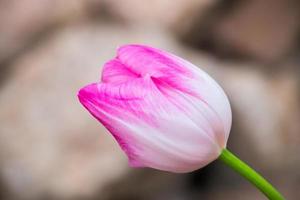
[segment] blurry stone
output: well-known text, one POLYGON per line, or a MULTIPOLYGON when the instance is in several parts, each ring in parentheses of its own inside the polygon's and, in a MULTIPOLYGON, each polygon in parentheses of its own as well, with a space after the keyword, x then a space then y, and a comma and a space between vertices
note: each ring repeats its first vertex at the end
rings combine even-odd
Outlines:
POLYGON ((94 20, 100 18, 104 19, 101 21, 108 20, 104 17, 108 17, 114 18, 120 21, 124 21, 142 27, 154 25, 169 26, 173 25, 177 28, 182 29, 185 23, 187 23, 186 16, 192 17, 192 13, 199 13, 199 11, 204 10, 215 1, 203 0, 182 0, 170 1, 166 0, 162 1, 157 0, 147 3, 136 0, 126 0, 121 2, 114 0, 79 0, 75 1, 69 0, 64 1, 56 0, 24 0, 22 1, 14 0, 8 1, 0 1, 0 69, 3 72, 3 68, 17 56, 40 41, 46 38, 54 32, 60 27, 77 21, 90 20, 94 20))
POLYGON ((152 26, 152 25, 166 27, 173 27, 178 30, 178 29, 182 29, 191 21, 190 19, 197 14, 204 12, 212 5, 218 0, 175 0, 171 1, 167 0, 155 0, 144 2, 146 1, 134 0, 125 0, 121 2, 117 0, 105 0, 106 5, 110 12, 117 16, 121 19, 134 25, 141 24, 146 24, 152 26))
POLYGON ((167 199, 178 200, 185 199, 189 195, 186 190, 187 182, 185 174, 179 174, 171 173, 150 169, 136 169, 129 173, 122 179, 116 181, 107 187, 105 189, 101 196, 103 200, 151 200, 155 199, 160 200, 167 199))
POLYGON ((300 152, 300 142, 299 133, 300 127, 299 123, 300 117, 300 112, 298 78, 296 74, 292 72, 279 73, 273 76, 267 76, 254 70, 250 67, 234 68, 234 64, 230 64, 232 68, 229 67, 223 71, 222 78, 223 85, 230 98, 234 113, 233 118, 233 129, 229 143, 243 155, 255 163, 266 169, 273 170, 290 169, 290 171, 300 166, 300 160, 297 152, 300 152))
POLYGON ((65 1, 55 0, 24 0, 20 1, 16 0, 1 0, 0 4, 0 64, 5 59, 7 59, 14 54, 34 41, 38 40, 37 35, 44 34, 51 26, 65 22, 82 14, 84 10, 84 0, 79 0, 75 1, 69 0, 65 1))
POLYGON ((295 44, 298 38, 300 25, 299 21, 300 13, 300 6, 299 2, 292 0, 266 0, 264 1, 256 0, 245 1, 237 3, 236 7, 223 18, 222 18, 214 31, 216 44, 225 51, 228 48, 232 48, 233 50, 257 59, 264 61, 272 61, 280 59, 295 48, 295 44))
POLYGON ((298 1, 292 0, 272 0, 262 1, 258 0, 244 1, 232 1, 226 0, 210 7, 204 16, 190 18, 192 26, 189 26, 184 30, 179 33, 180 38, 188 44, 194 47, 207 50, 223 58, 245 59, 252 59, 268 63, 272 63, 284 59, 287 55, 292 54, 295 49, 297 44, 300 27, 299 19, 300 15, 300 5, 298 1))
POLYGON ((167 49, 173 48, 171 39, 163 33, 142 29, 126 30, 121 27, 116 27, 97 24, 89 24, 83 25, 77 24, 57 32, 31 51, 28 51, 14 62, 12 75, 1 88, 0 99, 0 172, 6 185, 16 199, 43 199, 48 196, 55 199, 95 197, 104 187, 112 181, 119 178, 128 171, 127 159, 111 136, 83 107, 77 99, 77 90, 85 85, 100 79, 100 71, 103 63, 114 56, 116 47, 125 43, 148 43, 155 46, 167 49))

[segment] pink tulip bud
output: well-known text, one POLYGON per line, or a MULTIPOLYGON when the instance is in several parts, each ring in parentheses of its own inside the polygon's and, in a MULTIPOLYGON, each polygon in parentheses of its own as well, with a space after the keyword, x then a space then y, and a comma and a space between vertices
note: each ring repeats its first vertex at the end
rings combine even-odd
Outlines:
POLYGON ((147 167, 174 172, 189 172, 201 168, 219 157, 227 142, 231 126, 231 109, 227 97, 222 89, 207 73, 185 60, 167 52, 150 47, 139 45, 126 45, 119 48, 116 57, 105 64, 102 73, 101 81, 86 86, 79 91, 78 96, 80 101, 89 112, 108 129, 128 156, 130 165, 136 167, 147 167))

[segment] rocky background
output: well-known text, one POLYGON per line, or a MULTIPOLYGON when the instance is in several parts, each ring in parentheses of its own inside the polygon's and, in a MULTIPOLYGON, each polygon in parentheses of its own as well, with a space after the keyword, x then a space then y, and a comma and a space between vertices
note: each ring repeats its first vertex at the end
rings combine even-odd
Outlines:
POLYGON ((257 200, 266 199, 255 188, 221 163, 217 161, 202 169, 188 174, 174 174, 148 169, 132 169, 128 167, 126 158, 116 143, 103 127, 86 112, 78 102, 76 95, 81 86, 99 79, 101 67, 105 61, 114 56, 116 47, 126 43, 142 43, 168 50, 189 60, 207 71, 221 83, 229 97, 233 108, 233 127, 228 147, 269 179, 289 199, 300 199, 300 53, 300 3, 296 0, 247 0, 243 1, 229 0, 93 0, 0 0, 0 199, 9 200, 74 200, 164 200, 229 199, 257 200))

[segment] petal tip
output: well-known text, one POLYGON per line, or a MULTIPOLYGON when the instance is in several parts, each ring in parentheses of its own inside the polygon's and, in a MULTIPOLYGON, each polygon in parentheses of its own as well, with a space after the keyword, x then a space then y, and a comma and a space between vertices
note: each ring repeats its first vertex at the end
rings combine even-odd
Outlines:
POLYGON ((84 105, 86 101, 87 100, 91 98, 93 94, 94 95, 96 92, 95 90, 96 86, 95 88, 96 83, 91 83, 93 84, 89 84, 79 89, 78 93, 77 91, 77 96, 80 102, 84 105))

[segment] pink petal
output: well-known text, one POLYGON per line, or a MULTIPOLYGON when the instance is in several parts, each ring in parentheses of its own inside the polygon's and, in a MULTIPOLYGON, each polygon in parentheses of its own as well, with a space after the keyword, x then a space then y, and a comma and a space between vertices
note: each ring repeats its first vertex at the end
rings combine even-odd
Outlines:
POLYGON ((229 101, 224 91, 216 81, 209 75, 198 67, 194 65, 188 61, 181 58, 177 56, 161 50, 157 49, 157 51, 169 58, 174 60, 178 65, 183 66, 190 70, 194 77, 194 79, 189 83, 191 88, 193 87, 192 91, 197 91, 198 96, 201 96, 202 100, 206 101, 209 105, 216 113, 222 122, 224 134, 219 134, 218 136, 224 136, 222 140, 221 146, 225 147, 228 139, 231 127, 232 117, 231 109, 229 101))
POLYGON ((133 80, 131 79, 142 77, 139 75, 132 71, 123 64, 117 59, 113 59, 106 63, 105 64, 102 73, 102 77, 101 81, 105 83, 115 83, 113 84, 125 83, 126 81, 133 80))
POLYGON ((188 172, 202 167, 218 157, 222 148, 226 146, 231 124, 231 110, 227 97, 219 85, 207 74, 192 64, 172 54, 153 48, 140 45, 127 45, 118 49, 118 53, 116 57, 105 64, 102 74, 101 83, 92 84, 80 89, 78 96, 80 101, 89 111, 96 118, 111 132, 127 155, 132 166, 145 166, 168 171, 179 172, 188 172))
MULTIPOLYGON (((219 119, 219 123, 222 127, 222 134, 219 133, 220 131, 214 133, 220 143, 220 146, 225 147, 227 142, 231 126, 231 111, 229 102, 226 95, 221 87, 205 72, 189 62, 179 57, 164 51, 142 45, 125 45, 118 49, 117 57, 112 60, 122 63, 123 68, 125 68, 132 74, 136 76, 143 76, 148 75, 155 81, 158 86, 160 85, 169 86, 171 90, 177 90, 183 93, 196 97, 206 103, 215 113, 215 114, 219 119)), ((102 79, 106 78, 106 73, 103 73, 102 79)), ((115 69, 119 67, 118 65, 115 69)))
MULTIPOLYGON (((127 45, 119 48, 117 53, 117 57, 111 61, 123 64, 123 68, 137 76, 143 77, 147 75, 153 78, 159 79, 164 81, 164 83, 168 84, 175 89, 181 90, 185 92, 191 92, 188 85, 185 80, 190 79, 193 75, 192 71, 181 65, 176 62, 176 60, 168 58, 166 53, 164 53, 156 49, 150 47, 139 45, 127 45)), ((102 75, 102 80, 107 79, 107 73, 105 73, 107 65, 106 64, 104 68, 104 72, 102 75)), ((117 68, 121 66, 119 65, 114 68, 116 71, 120 71, 117 68)))
MULTIPOLYGON (((129 83, 123 84, 117 86, 103 83, 97 84, 92 84, 80 90, 78 95, 81 102, 114 136, 122 148, 128 156, 132 166, 146 166, 169 171, 184 172, 202 167, 216 158, 219 154, 220 149, 213 139, 208 136, 204 129, 199 128, 192 120, 188 119, 184 113, 170 102, 157 88, 153 81, 148 77, 133 80, 129 83)), ((201 125, 206 126, 203 122, 201 125)))

